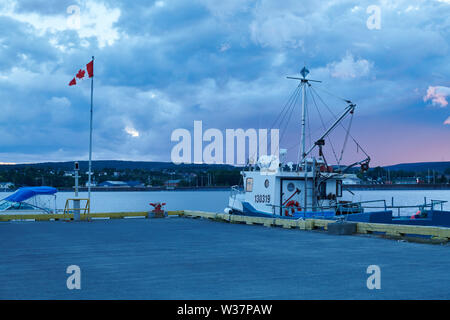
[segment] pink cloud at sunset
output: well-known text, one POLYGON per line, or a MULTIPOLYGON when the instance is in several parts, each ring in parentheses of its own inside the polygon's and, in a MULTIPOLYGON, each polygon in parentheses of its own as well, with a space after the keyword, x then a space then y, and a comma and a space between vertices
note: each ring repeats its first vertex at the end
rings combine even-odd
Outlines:
POLYGON ((450 125, 450 117, 448 117, 444 122, 445 125, 450 125))
POLYGON ((446 107, 448 105, 448 101, 446 99, 447 96, 450 96, 450 89, 449 87, 441 86, 429 86, 427 91, 427 95, 423 98, 425 103, 426 102, 430 100, 431 100, 433 105, 438 105, 442 107, 446 107))
MULTIPOLYGON (((450 161, 450 148, 448 144, 449 135, 448 126, 440 125, 437 126, 433 123, 426 125, 422 124, 418 121, 405 121, 399 122, 397 118, 384 119, 381 117, 375 117, 371 116, 372 121, 368 121, 362 117, 353 127, 358 134, 355 137, 371 157, 371 167, 383 166, 401 163, 442 161, 450 161)), ((347 152, 351 153, 354 148, 349 145, 347 152)), ((357 155, 353 156, 356 160, 357 155)), ((450 122, 450 118, 446 120, 450 122)))

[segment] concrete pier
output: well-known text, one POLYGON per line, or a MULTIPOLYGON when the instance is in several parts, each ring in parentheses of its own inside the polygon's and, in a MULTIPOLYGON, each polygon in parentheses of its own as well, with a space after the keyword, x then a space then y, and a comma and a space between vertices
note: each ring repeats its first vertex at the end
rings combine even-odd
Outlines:
POLYGON ((164 219, 136 219, 95 220, 91 222, 67 222, 63 221, 41 222, 0 222, 0 299, 7 299, 450 299, 450 247, 446 245, 433 245, 403 242, 361 235, 353 236, 330 235, 324 232, 309 232, 290 229, 215 222, 207 219, 168 218, 164 219), (77 264, 81 270, 81 290, 69 290, 66 286, 66 267, 77 264), (381 272, 381 289, 368 290, 366 283, 369 276, 366 272, 369 265, 379 265, 381 272))

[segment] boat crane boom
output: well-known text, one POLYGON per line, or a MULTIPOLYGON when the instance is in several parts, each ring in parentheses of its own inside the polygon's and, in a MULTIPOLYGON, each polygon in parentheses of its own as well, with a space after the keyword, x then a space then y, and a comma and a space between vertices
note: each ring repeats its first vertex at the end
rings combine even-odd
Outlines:
MULTIPOLYGON (((355 104, 351 103, 351 101, 349 101, 349 105, 342 114, 326 131, 317 141, 323 140, 343 119, 347 114, 353 112, 356 106, 355 104)), ((316 146, 316 144, 310 147, 310 148, 304 155, 302 161, 304 161, 304 160, 308 154, 312 152, 312 151, 316 146)))

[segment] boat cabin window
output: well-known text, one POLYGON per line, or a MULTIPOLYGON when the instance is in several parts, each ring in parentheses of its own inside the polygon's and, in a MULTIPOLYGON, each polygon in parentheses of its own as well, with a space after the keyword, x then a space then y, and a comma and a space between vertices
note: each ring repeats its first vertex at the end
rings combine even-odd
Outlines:
POLYGON ((11 204, 11 206, 6 210, 35 210, 36 208, 26 203, 22 202, 15 202, 11 204))
POLYGON ((247 178, 246 181, 246 192, 252 192, 253 186, 253 178, 247 178))
POLYGON ((327 195, 326 190, 326 183, 327 185, 326 181, 321 183, 320 182, 319 189, 319 193, 318 191, 319 196, 321 199, 325 199, 327 195))
POLYGON ((287 186, 287 188, 289 192, 293 192, 295 188, 295 187, 294 183, 290 182, 287 186))
POLYGON ((342 197, 342 180, 336 180, 336 197, 342 197))

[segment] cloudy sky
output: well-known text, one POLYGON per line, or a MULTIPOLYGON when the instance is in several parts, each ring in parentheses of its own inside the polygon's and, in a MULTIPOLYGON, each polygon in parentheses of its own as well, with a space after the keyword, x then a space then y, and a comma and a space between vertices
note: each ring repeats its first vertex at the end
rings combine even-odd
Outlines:
MULTIPOLYGON (((95 55, 94 110, 94 159, 110 159, 168 161, 175 143, 170 141, 171 133, 179 127, 193 131, 193 120, 202 120, 204 128, 269 128, 298 84, 285 76, 298 74, 304 64, 311 70, 310 77, 324 82, 313 85, 335 115, 346 107, 336 96, 347 98, 358 104, 352 123, 352 134, 371 156, 374 165, 427 161, 450 161, 450 0, 351 1, 259 0, 162 0, 154 1, 0 0, 0 162, 10 163, 88 159, 90 84, 87 80, 69 88, 68 83, 83 66, 95 55)), ((300 112, 295 111, 281 147, 288 148, 291 160, 298 155, 295 146, 299 138, 300 112)), ((311 121, 317 123, 319 118, 311 113, 311 121)))

